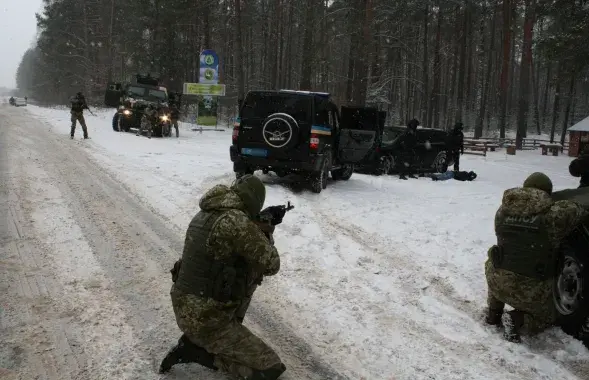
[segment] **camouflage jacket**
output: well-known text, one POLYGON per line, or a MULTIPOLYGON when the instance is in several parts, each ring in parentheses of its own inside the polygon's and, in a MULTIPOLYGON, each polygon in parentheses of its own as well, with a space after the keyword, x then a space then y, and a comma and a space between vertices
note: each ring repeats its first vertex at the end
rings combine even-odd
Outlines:
MULTIPOLYGON (((570 201, 553 201, 548 193, 534 188, 517 188, 506 190, 503 196, 502 204, 495 215, 495 228, 507 217, 526 217, 539 214, 544 214, 547 225, 549 239, 554 249, 558 249, 562 241, 586 215, 586 211, 577 203, 570 201)), ((494 268, 490 256, 486 264, 486 273, 489 290, 495 297, 515 308, 532 313, 534 312, 534 307, 545 307, 551 304, 551 294, 553 279, 542 281, 520 275, 506 270, 494 268)))
POLYGON ((270 242, 258 225, 248 217, 241 199, 225 185, 217 185, 208 192, 201 200, 199 206, 204 211, 222 210, 226 211, 217 221, 213 227, 207 243, 212 252, 219 258, 232 254, 240 255, 252 266, 263 270, 265 276, 275 275, 280 270, 280 258, 277 250, 270 242))

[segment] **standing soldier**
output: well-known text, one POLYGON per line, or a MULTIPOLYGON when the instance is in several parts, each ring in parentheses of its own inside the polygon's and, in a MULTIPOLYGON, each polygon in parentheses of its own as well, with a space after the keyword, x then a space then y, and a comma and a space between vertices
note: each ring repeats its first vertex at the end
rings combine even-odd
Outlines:
POLYGON ((78 92, 75 96, 70 98, 71 106, 71 138, 73 140, 76 126, 76 122, 79 122, 82 127, 83 131, 84 139, 88 139, 88 132, 83 113, 84 109, 89 109, 85 98, 82 92, 78 92))
POLYGON ((447 147, 446 147, 450 157, 449 157, 454 163, 454 171, 459 171, 460 161, 460 157, 464 152, 464 144, 463 123, 457 122, 452 130, 449 134, 447 143, 447 147))
POLYGON ((232 186, 218 185, 209 190, 199 202, 200 210, 190 223, 187 231, 182 257, 174 266, 172 273, 173 284, 171 291, 172 303, 178 326, 183 333, 177 345, 171 349, 160 365, 160 373, 168 372, 174 364, 195 362, 211 369, 230 373, 240 379, 257 380, 275 380, 287 369, 272 348, 251 332, 242 322, 253 293, 264 277, 276 275, 280 268, 280 257, 272 242, 273 225, 256 219, 264 204, 266 191, 263 183, 254 175, 245 175, 232 186))
POLYGON ((400 166, 399 170, 400 174, 400 179, 407 180, 407 175, 411 178, 417 178, 413 173, 413 164, 415 153, 415 148, 417 144, 417 140, 416 131, 419 121, 415 119, 408 122, 406 131, 402 138, 402 142, 400 166))
POLYGON ((580 177, 579 188, 589 187, 589 146, 584 148, 579 157, 570 162, 569 171, 572 176, 576 177, 580 177))

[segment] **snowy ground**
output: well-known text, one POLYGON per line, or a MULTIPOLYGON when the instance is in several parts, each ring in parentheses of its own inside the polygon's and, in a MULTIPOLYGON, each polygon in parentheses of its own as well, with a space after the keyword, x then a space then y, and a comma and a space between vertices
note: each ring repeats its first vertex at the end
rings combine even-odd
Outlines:
MULTIPOLYGON (((483 268, 487 248, 494 242, 493 219, 504 189, 521 185, 527 175, 540 169, 551 177, 557 189, 576 186, 576 180, 568 175, 568 157, 541 156, 539 150, 510 156, 499 150, 485 157, 462 156, 462 167, 480 175, 475 182, 412 180, 354 174, 351 181, 332 183, 319 195, 293 188, 289 181, 259 174, 268 186, 267 204, 293 203, 296 207, 276 230, 275 239, 282 258, 281 273, 264 281, 244 322, 277 349, 289 368, 284 379, 364 379, 369 380, 412 379, 589 379, 589 352, 579 343, 554 328, 520 345, 505 342, 497 331, 480 323, 486 292, 483 268)), ((4 237, 0 262, 6 261, 6 279, 0 285, 21 284, 18 293, 1 297, 4 313, 0 332, 8 331, 10 350, 0 347, 0 366, 17 373, 19 360, 31 367, 31 358, 53 363, 58 379, 74 378, 61 375, 67 370, 86 379, 158 379, 154 371, 161 357, 178 336, 168 296, 170 281, 168 270, 179 255, 186 226, 198 209, 199 197, 215 183, 231 183, 233 176, 229 153, 231 130, 194 132, 184 124, 180 138, 154 139, 112 132, 109 110, 86 116, 92 140, 69 140, 69 114, 66 110, 31 107, 18 109, 0 105, 2 153, 8 152, 7 179, 11 217, 27 234, 4 237), (47 291, 33 297, 18 272, 45 278, 47 291), (21 251, 36 257, 37 272, 21 269, 14 249, 21 243, 29 246, 21 251), (77 365, 56 359, 69 343, 69 358, 77 358, 77 365), (47 337, 45 346, 34 340, 42 331, 47 337), (32 343, 33 353, 24 348, 32 343)), ((187 379, 203 373, 207 378, 218 379, 208 371, 186 366, 162 378, 187 379)))

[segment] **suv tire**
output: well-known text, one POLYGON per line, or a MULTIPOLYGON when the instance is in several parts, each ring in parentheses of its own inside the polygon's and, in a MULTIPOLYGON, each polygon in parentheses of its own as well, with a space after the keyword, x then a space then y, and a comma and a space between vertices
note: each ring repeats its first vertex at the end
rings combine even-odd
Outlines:
POLYGON ((112 121, 112 125, 113 131, 118 132, 120 127, 119 122, 120 114, 117 112, 113 117, 112 121))
POLYGON ((586 258, 579 254, 575 248, 567 244, 563 244, 561 256, 553 288, 553 297, 554 305, 559 317, 559 324, 564 331, 582 340, 585 344, 589 344, 589 325, 587 324, 589 316, 589 281, 587 281, 587 270, 586 268, 589 263, 586 258))
POLYGON ((346 181, 350 179, 354 171, 354 166, 351 164, 344 164, 341 168, 334 170, 331 171, 331 175, 334 181, 335 180, 346 180, 346 181))
POLYGON ((327 154, 322 164, 321 171, 317 172, 311 173, 310 179, 311 185, 311 190, 315 193, 319 193, 327 187, 327 182, 329 175, 329 170, 331 166, 331 155, 327 154))
POLYGON ((447 154, 449 154, 445 151, 440 151, 434 160, 434 161, 432 165, 433 169, 438 173, 445 173, 448 169, 448 159, 447 154))

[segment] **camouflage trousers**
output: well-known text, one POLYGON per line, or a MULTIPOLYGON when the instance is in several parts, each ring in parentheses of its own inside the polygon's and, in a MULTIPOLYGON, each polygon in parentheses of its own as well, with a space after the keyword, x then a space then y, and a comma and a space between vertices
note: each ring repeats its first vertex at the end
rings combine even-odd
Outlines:
POLYGON ((493 311, 502 312, 506 304, 512 307, 518 312, 523 314, 523 322, 522 333, 526 333, 530 335, 536 334, 555 324, 557 319, 557 312, 553 304, 552 295, 552 280, 541 281, 533 279, 502 269, 496 269, 489 258, 485 264, 485 271, 488 288, 487 302, 489 310, 493 311))
POLYGON ((88 136, 87 126, 86 125, 84 116, 82 112, 71 111, 71 131, 70 135, 73 137, 75 133, 76 123, 77 122, 79 122, 82 128, 84 136, 84 138, 87 138, 88 136))
MULTIPOLYGON (((177 323, 181 331, 195 344, 215 355, 215 366, 221 370, 242 378, 247 378, 253 376, 253 370, 263 370, 278 365, 281 361, 277 354, 264 342, 245 327, 241 323, 249 305, 251 297, 238 304, 232 303, 223 304, 210 299, 201 298, 194 295, 182 293, 172 286, 171 295, 173 307, 177 323)), ((253 294, 254 289, 249 293, 253 294)))

